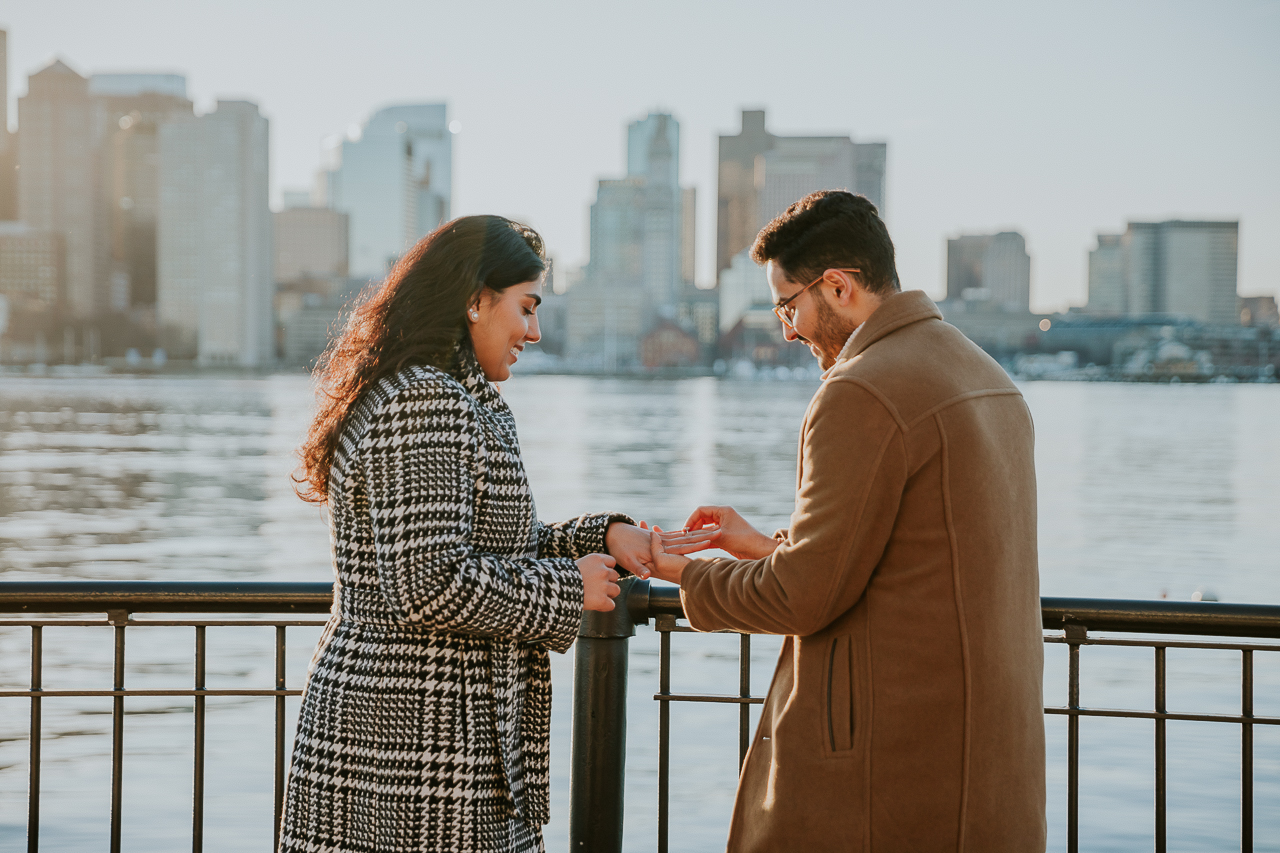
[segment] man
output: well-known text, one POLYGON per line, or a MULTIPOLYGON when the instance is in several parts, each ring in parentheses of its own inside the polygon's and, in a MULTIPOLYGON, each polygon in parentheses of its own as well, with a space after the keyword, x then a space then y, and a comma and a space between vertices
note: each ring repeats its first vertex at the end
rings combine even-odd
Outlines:
POLYGON ((1044 735, 1032 419, 1018 390, 995 362, 948 324, 923 292, 900 292, 891 240, 874 206, 862 196, 825 190, 808 195, 764 228, 753 247, 752 258, 765 265, 786 338, 806 342, 826 372, 801 427, 796 507, 789 527, 771 537, 754 529, 730 507, 700 507, 687 522, 688 529, 719 525, 717 545, 738 559, 688 559, 653 533, 654 574, 681 584, 684 610, 693 628, 788 635, 740 781, 728 842, 729 851, 1043 851, 1045 847, 1044 735))

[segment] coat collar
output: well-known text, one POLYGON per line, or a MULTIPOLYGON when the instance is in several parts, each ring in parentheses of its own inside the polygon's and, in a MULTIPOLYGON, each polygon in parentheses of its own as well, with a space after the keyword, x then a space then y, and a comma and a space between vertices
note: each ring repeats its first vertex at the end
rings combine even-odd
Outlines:
POLYGON ((449 372, 464 388, 472 396, 483 405, 489 408, 503 408, 503 402, 498 387, 486 378, 469 341, 461 340, 455 345, 453 365, 449 372))
POLYGON ((926 319, 942 319, 942 315, 933 301, 921 290, 895 293, 885 298, 868 319, 854 331, 837 357, 835 365, 824 374, 824 378, 841 363, 856 357, 877 341, 905 326, 926 319))

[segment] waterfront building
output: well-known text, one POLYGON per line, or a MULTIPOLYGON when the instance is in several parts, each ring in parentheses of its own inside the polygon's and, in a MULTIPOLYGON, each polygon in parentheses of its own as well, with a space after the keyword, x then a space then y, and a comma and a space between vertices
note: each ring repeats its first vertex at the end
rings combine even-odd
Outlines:
POLYGON ((1126 314, 1124 253, 1122 242, 1123 235, 1098 233, 1097 238, 1097 247, 1090 251, 1088 265, 1088 288, 1087 309, 1090 314, 1117 316, 1126 314))
POLYGON ((734 256, 729 266, 720 272, 718 285, 719 301, 719 325, 721 334, 726 333, 736 325, 751 308, 772 306, 772 297, 765 269, 754 262, 749 255, 749 249, 743 249, 734 256))
POLYGON ((9 130, 7 42, 7 31, 0 29, 0 221, 15 221, 19 218, 17 208, 17 139, 9 130))
POLYGON ((96 146, 95 273, 95 313, 126 314, 140 325, 154 331, 156 292, 156 238, 159 209, 159 127, 167 122, 192 118, 193 104, 187 97, 185 77, 177 74, 139 74, 93 74, 89 79, 93 131, 96 146))
POLYGON ((885 216, 885 193, 886 143, 856 143, 849 137, 784 137, 767 132, 764 110, 743 110, 740 134, 719 137, 717 207, 717 274, 730 266, 735 255, 751 246, 759 230, 786 207, 811 192, 822 189, 845 189, 867 196, 885 216))
POLYGON ((347 214, 327 208, 311 206, 307 197, 305 204, 298 204, 304 198, 292 198, 286 192, 286 208, 273 214, 274 282, 285 282, 311 277, 346 277, 348 269, 349 218, 347 214))
POLYGON ((1239 297, 1240 322, 1242 326, 1248 326, 1276 328, 1280 326, 1280 309, 1275 296, 1239 297))
MULTIPOLYGON (((7 301, 10 317, 25 315, 28 319, 53 316, 63 296, 64 239, 61 233, 49 231, 38 231, 20 222, 6 221, 0 223, 0 293, 7 301)), ((14 332, 22 331, 15 326, 14 332)))
POLYGON ((1023 236, 1019 232, 1008 231, 990 235, 963 235, 948 240, 947 253, 947 300, 951 302, 983 302, 1000 311, 1024 313, 1030 311, 1030 259, 1023 236))
POLYGON ((196 358, 200 364, 257 367, 271 364, 275 351, 272 317, 272 273, 271 220, 268 205, 268 123, 253 102, 219 100, 213 113, 161 125, 159 132, 159 195, 157 319, 162 344, 173 356, 196 358))
POLYGON ((1206 324, 1236 325, 1240 322, 1237 307, 1237 273, 1238 221, 1166 221, 1162 222, 1130 222, 1122 240, 1125 262, 1126 305, 1128 314, 1156 313, 1183 316, 1206 324))
POLYGON ((347 139, 341 146, 339 165, 328 176, 326 191, 329 206, 349 216, 349 263, 351 275, 381 279, 413 243, 451 217, 451 140, 445 104, 394 105, 377 111, 365 124, 358 139, 347 139))
POLYGON ((1240 321, 1237 291, 1238 221, 1170 221, 1156 222, 1129 222, 1123 235, 1098 234, 1098 247, 1090 252, 1088 313, 1119 316, 1170 315, 1212 325, 1238 325, 1240 321))
POLYGON ((693 269, 693 242, 691 229, 685 225, 685 211, 694 205, 695 196, 679 186, 679 123, 668 114, 654 113, 629 125, 627 136, 627 177, 600 181, 590 216, 590 257, 581 281, 569 291, 567 355, 585 366, 611 371, 642 364, 641 340, 657 322, 677 320, 684 288, 693 269))
POLYGON ((58 59, 28 78, 28 93, 18 100, 19 127, 18 161, 20 166, 18 185, 18 210, 21 220, 34 230, 62 234, 65 246, 65 308, 71 319, 88 319, 97 309, 95 250, 95 159, 89 81, 58 59))

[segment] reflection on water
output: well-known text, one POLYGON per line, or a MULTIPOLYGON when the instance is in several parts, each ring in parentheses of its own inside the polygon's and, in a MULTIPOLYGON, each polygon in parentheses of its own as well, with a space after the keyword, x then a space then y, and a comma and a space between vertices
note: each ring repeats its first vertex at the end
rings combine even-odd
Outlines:
MULTIPOLYGON (((74 578, 324 580, 330 578, 327 532, 320 511, 295 499, 288 478, 312 403, 306 377, 278 376, 259 379, 131 378, 0 379, 0 579, 74 578)), ((1280 457, 1276 445, 1280 392, 1275 386, 1181 387, 1038 383, 1024 387, 1037 427, 1042 589, 1048 595, 1186 599, 1198 588, 1235 601, 1280 602, 1280 457)), ((651 381, 548 377, 518 377, 503 389, 514 410, 541 517, 552 520, 591 510, 617 509, 665 526, 680 524, 697 503, 732 503, 765 530, 785 525, 793 505, 796 434, 815 385, 789 382, 651 381)), ((130 850, 176 850, 188 836, 192 710, 182 699, 130 699, 126 728, 125 839, 130 850)), ((109 699, 45 701, 43 850, 78 850, 101 846, 109 803, 109 699)), ((272 702, 265 699, 210 700, 207 829, 210 849, 259 849, 270 834, 272 702)), ((1085 719, 1082 727, 1082 849, 1120 851, 1152 845, 1152 736, 1149 722, 1085 719)), ((1170 849, 1227 850, 1238 847, 1239 728, 1212 724, 1169 724, 1170 849)), ((720 706, 674 705, 672 850, 711 850, 723 844, 736 772, 736 710, 720 706)), ((633 642, 629 707, 627 850, 653 850, 656 827, 657 637, 643 628, 633 642)), ((1176 650, 1169 653, 1169 706, 1185 711, 1236 712, 1240 702, 1238 654, 1176 650)), ((1150 709, 1153 689, 1151 651, 1090 647, 1082 652, 1085 704, 1150 709)), ((27 704, 0 699, 0 851, 24 849, 27 704)), ((129 631, 127 683, 134 687, 190 686, 193 629, 151 627, 129 631)), ((46 630, 46 687, 108 687, 111 636, 105 628, 46 630)), ((269 629, 210 628, 209 684, 269 686, 274 672, 269 629)), ((731 636, 676 636, 673 690, 737 692, 737 640, 731 636)), ((555 657, 553 821, 546 834, 549 850, 566 847, 571 656, 555 657)), ((1257 726, 1255 767, 1258 850, 1280 849, 1280 732, 1257 726)), ((1064 846, 1065 721, 1049 718, 1051 850, 1064 846)), ((0 677, 6 687, 26 684, 29 649, 25 630, 0 629, 0 677)), ((1256 713, 1280 715, 1280 654, 1256 655, 1256 713)), ((1064 704, 1066 657, 1062 646, 1047 647, 1046 702, 1064 704)), ((289 681, 299 684, 316 631, 300 628, 289 633, 289 681)), ((752 670, 756 693, 766 688, 779 641, 755 637, 752 670)))

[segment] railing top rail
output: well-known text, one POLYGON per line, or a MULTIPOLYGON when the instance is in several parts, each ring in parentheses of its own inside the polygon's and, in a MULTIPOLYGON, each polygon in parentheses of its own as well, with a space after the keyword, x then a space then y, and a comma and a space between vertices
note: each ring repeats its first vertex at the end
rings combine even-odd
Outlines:
POLYGON ((138 613, 327 613, 333 604, 333 585, 329 583, 303 582, 193 582, 167 581, 0 581, 0 613, 71 613, 125 611, 138 613))
MULTIPOLYGON (((332 583, 306 582, 63 581, 0 581, 0 613, 71 613, 123 611, 143 613, 327 613, 331 608, 333 592, 332 583)), ((1280 606, 1210 602, 1151 601, 1046 597, 1041 599, 1043 627, 1050 630, 1079 625, 1089 630, 1164 634, 1280 638, 1280 606)), ((629 609, 637 622, 658 615, 684 616, 678 587, 638 581, 629 590, 629 609)))
MULTIPOLYGON (((1161 634, 1280 638, 1280 606, 1210 602, 1192 602, 1046 597, 1041 599, 1043 628, 1051 630, 1062 629, 1069 625, 1085 627, 1089 630, 1161 634)), ((651 585, 647 593, 649 614, 684 617, 683 609, 678 587, 651 585)))

